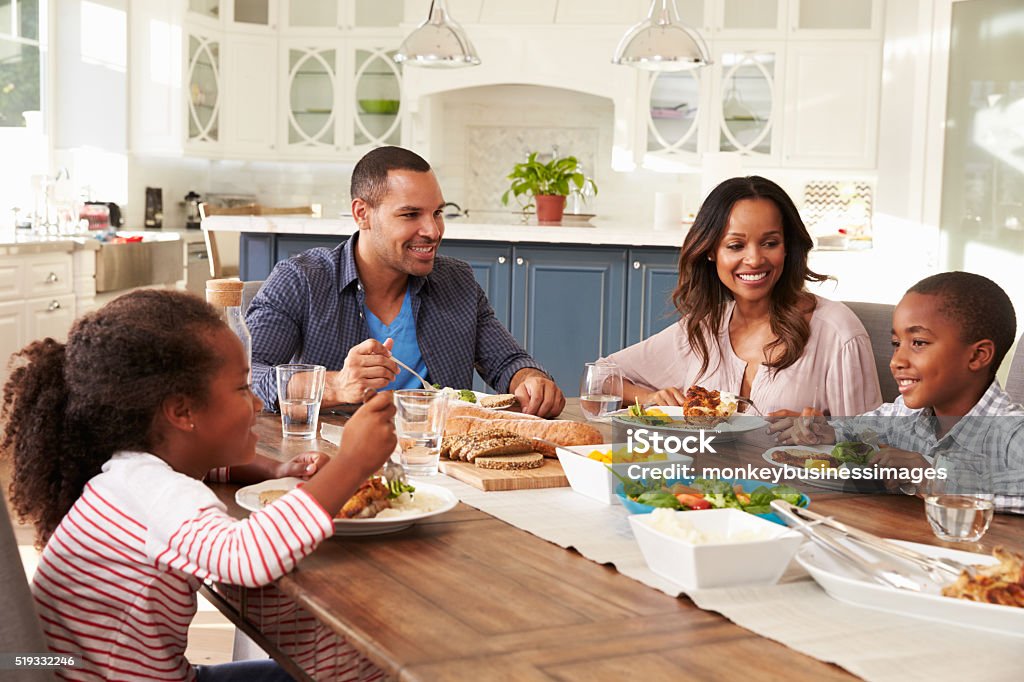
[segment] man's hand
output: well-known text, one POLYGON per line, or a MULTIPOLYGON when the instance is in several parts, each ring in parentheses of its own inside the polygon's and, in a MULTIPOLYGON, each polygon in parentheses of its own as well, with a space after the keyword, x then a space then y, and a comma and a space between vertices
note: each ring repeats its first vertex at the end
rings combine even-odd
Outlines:
POLYGON ((273 472, 272 478, 295 477, 308 478, 314 474, 330 461, 330 456, 324 452, 316 451, 308 451, 298 455, 290 461, 278 463, 273 472))
POLYGON ((822 411, 806 408, 800 413, 790 410, 781 410, 769 413, 765 418, 769 423, 768 434, 776 434, 776 441, 783 445, 806 445, 829 444, 835 442, 835 431, 827 422, 822 411))
POLYGON ((563 410, 565 403, 564 395, 551 378, 539 370, 532 368, 524 368, 515 374, 510 383, 510 391, 516 396, 524 413, 537 415, 543 417, 553 417, 559 415, 563 410))
POLYGON ((328 407, 340 404, 361 403, 363 394, 366 389, 379 390, 393 381, 399 372, 399 366, 389 357, 393 342, 390 338, 383 344, 374 339, 369 339, 349 349, 342 371, 329 372, 327 376, 322 406, 328 407))

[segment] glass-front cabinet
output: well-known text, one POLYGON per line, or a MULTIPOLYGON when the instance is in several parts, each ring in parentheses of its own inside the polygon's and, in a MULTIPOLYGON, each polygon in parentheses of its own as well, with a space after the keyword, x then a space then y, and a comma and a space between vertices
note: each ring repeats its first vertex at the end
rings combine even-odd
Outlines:
POLYGON ((774 49, 744 51, 723 50, 718 53, 716 61, 718 92, 715 115, 718 125, 713 149, 723 152, 738 152, 745 155, 771 157, 777 155, 776 134, 780 109, 778 101, 780 71, 778 62, 782 50, 774 49))
POLYGON ((285 47, 287 67, 286 92, 286 148, 293 151, 304 149, 334 151, 339 142, 337 133, 339 89, 339 49, 295 46, 285 47))
POLYGON ((353 94, 349 99, 355 105, 350 118, 352 126, 349 139, 351 147, 358 149, 387 145, 396 145, 400 143, 401 70, 393 59, 396 49, 392 47, 380 47, 373 43, 364 43, 353 50, 351 66, 351 83, 353 94))
POLYGON ((647 101, 647 130, 646 151, 650 154, 660 155, 688 162, 696 160, 704 146, 700 138, 703 130, 707 97, 704 91, 704 78, 699 70, 678 72, 664 72, 653 74, 648 82, 649 90, 647 101))
POLYGON ((212 38, 198 31, 190 30, 187 37, 187 90, 186 94, 187 110, 187 142, 194 145, 205 145, 216 144, 220 139, 221 72, 220 41, 212 38))

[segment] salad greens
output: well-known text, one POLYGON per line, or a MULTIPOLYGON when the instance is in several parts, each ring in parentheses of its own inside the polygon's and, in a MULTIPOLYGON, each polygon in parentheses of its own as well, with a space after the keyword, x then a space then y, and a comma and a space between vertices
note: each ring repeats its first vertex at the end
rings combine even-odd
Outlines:
POLYGON ((386 480, 384 482, 389 491, 388 498, 393 499, 398 497, 402 494, 406 492, 410 493, 415 492, 415 487, 407 483, 404 483, 399 480, 395 479, 390 481, 386 480))
POLYGON ((660 426, 669 424, 674 421, 671 417, 664 415, 649 414, 637 397, 635 403, 628 408, 628 414, 621 417, 624 420, 651 426, 660 426))
POLYGON ((867 465, 870 454, 873 452, 873 447, 866 443, 860 442, 844 441, 836 444, 831 453, 833 457, 841 462, 845 462, 857 465, 867 465))
POLYGON ((683 482, 651 482, 626 478, 609 467, 613 474, 622 482, 624 494, 633 501, 650 506, 681 510, 712 508, 735 508, 753 514, 772 514, 770 504, 773 499, 781 499, 801 507, 806 505, 806 499, 800 491, 785 485, 776 486, 762 485, 747 493, 730 481, 696 478, 688 485, 683 482))

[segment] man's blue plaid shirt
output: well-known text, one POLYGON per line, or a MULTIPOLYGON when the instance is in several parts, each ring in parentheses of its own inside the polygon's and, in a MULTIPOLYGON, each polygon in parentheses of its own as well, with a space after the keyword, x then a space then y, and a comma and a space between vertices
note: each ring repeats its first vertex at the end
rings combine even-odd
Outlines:
MULTIPOLYGON (((277 409, 275 365, 296 362, 322 364, 330 371, 341 370, 350 348, 371 337, 364 315, 365 296, 353 257, 359 233, 333 249, 315 248, 278 263, 251 303, 245 319, 252 335, 253 390, 269 409, 277 409)), ((432 272, 425 277, 410 277, 409 284, 418 343, 431 381, 460 389, 472 386, 474 367, 489 386, 500 392, 507 392, 512 375, 526 367, 541 369, 499 321, 467 262, 437 255, 432 272)))

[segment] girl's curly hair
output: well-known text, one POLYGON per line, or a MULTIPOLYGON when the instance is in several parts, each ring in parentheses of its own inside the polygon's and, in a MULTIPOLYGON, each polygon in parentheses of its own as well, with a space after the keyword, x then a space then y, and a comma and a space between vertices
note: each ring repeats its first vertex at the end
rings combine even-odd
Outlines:
POLYGON ((123 295, 102 308, 75 321, 66 344, 47 338, 30 344, 12 357, 13 370, 3 390, 3 425, 2 456, 14 459, 10 500, 17 515, 35 524, 38 544, 44 544, 82 492, 87 481, 100 472, 102 464, 120 450, 151 451, 155 443, 155 417, 167 396, 184 395, 204 404, 209 382, 220 362, 207 339, 223 323, 216 310, 194 295, 168 290, 139 290, 123 295))

